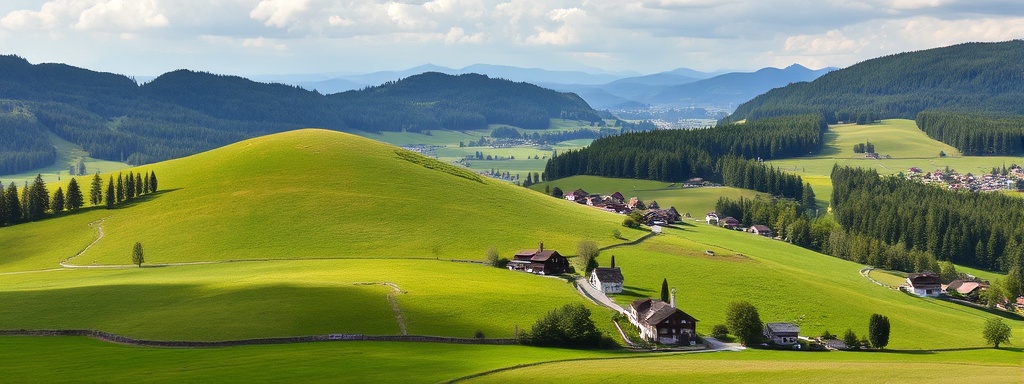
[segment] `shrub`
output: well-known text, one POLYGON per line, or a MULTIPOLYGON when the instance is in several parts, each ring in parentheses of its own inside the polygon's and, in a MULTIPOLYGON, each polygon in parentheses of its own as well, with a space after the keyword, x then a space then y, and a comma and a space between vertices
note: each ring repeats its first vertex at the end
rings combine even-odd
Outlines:
POLYGON ((535 323, 530 331, 522 334, 519 340, 524 344, 528 345, 585 348, 596 348, 602 344, 602 336, 590 317, 591 311, 583 305, 578 303, 566 305, 550 312, 535 323))
POLYGON ((745 301, 734 302, 729 305, 726 316, 728 329, 745 345, 751 345, 760 342, 762 338, 763 325, 756 307, 745 301))
POLYGON ((718 324, 713 327, 710 335, 717 339, 725 338, 728 334, 728 327, 724 324, 718 324))

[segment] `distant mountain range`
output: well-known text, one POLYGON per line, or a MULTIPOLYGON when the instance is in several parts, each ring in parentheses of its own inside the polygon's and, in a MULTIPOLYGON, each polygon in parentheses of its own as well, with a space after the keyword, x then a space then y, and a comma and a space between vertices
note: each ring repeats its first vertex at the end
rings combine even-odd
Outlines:
POLYGON ((486 128, 490 124, 507 124, 530 129, 547 129, 550 119, 559 117, 596 122, 600 120, 599 114, 577 95, 555 91, 531 84, 492 78, 476 74, 451 75, 429 72, 359 90, 326 95, 289 85, 261 83, 240 77, 181 70, 167 73, 141 85, 126 76, 91 71, 62 64, 32 64, 18 56, 0 56, 0 173, 15 173, 52 164, 56 157, 47 132, 83 147, 92 157, 141 164, 189 155, 252 137, 304 127, 316 127, 342 131, 391 131, 466 130, 486 128))
POLYGON ((1006 113, 1024 114, 1024 39, 998 43, 968 43, 913 52, 908 52, 871 59, 846 68, 829 73, 809 83, 799 83, 772 90, 738 106, 728 121, 751 120, 774 116, 809 113, 823 113, 829 122, 858 120, 865 116, 870 120, 885 118, 914 118, 918 112, 929 109, 952 109, 963 112, 1006 113))
POLYGON ((335 76, 327 79, 310 80, 308 76, 260 76, 255 78, 291 84, 322 93, 329 94, 359 89, 401 79, 425 72, 436 72, 454 75, 472 73, 484 74, 490 77, 537 84, 551 89, 578 94, 593 107, 599 109, 623 110, 643 108, 650 106, 683 108, 698 107, 731 112, 735 106, 771 89, 797 82, 811 81, 836 68, 813 70, 794 64, 784 69, 766 68, 753 72, 703 72, 687 68, 646 75, 622 73, 591 73, 580 71, 555 71, 543 69, 481 64, 455 69, 428 64, 399 71, 384 71, 365 74, 335 76))

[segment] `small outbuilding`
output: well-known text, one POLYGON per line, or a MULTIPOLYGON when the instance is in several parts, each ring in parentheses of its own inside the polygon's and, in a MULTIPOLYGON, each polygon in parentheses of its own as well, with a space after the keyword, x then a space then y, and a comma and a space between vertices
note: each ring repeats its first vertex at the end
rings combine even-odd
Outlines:
POLYGON ((707 224, 712 225, 718 225, 719 223, 719 217, 717 213, 717 212, 712 211, 712 212, 707 213, 705 219, 707 224))
POLYGON ((765 324, 763 333, 765 337, 775 344, 785 346, 798 344, 798 337, 800 329, 798 325, 786 322, 772 322, 765 324))

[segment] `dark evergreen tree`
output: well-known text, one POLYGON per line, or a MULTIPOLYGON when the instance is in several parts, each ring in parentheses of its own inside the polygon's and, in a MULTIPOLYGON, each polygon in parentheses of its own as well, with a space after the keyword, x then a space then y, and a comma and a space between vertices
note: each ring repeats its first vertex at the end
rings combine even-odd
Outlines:
POLYGON ((4 211, 6 216, 0 220, 8 224, 15 224, 21 221, 23 215, 22 212, 22 205, 19 200, 19 194, 15 183, 11 182, 7 187, 4 200, 7 207, 4 211))
POLYGON ((34 221, 43 218, 47 210, 50 209, 50 195, 40 173, 38 174, 32 184, 28 194, 28 206, 27 217, 28 221, 34 221))
POLYGON ((107 209, 111 209, 114 207, 116 200, 116 195, 115 188, 112 175, 111 175, 107 186, 105 195, 106 207, 107 209))
POLYGON ((888 317, 877 314, 873 314, 870 319, 868 332, 871 345, 875 348, 883 349, 888 344, 890 333, 890 323, 888 317))
POLYGON ((58 187, 56 191, 55 191, 51 200, 51 209, 54 214, 62 212, 65 208, 65 198, 64 193, 61 187, 58 187))
POLYGON ((139 180, 138 180, 137 184, 141 184, 143 186, 143 190, 142 193, 144 194, 148 194, 151 192, 150 187, 151 187, 150 180, 150 173, 148 172, 139 180))
POLYGON ((551 195, 554 197, 559 198, 563 198, 564 196, 564 192, 558 187, 554 187, 551 192, 551 195))
POLYGON ((142 177, 141 173, 137 173, 136 172, 135 177, 133 184, 134 188, 134 196, 138 196, 142 195, 144 190, 143 186, 142 177))
POLYGON ((103 186, 102 179, 97 171, 92 180, 90 190, 90 205, 97 206, 103 202, 103 186))
POLYGON ((132 200, 135 196, 135 178, 132 172, 129 170, 125 178, 124 188, 125 192, 125 200, 132 200))
POLYGON ((667 278, 664 278, 662 283, 661 290, 661 294, 660 299, 664 302, 670 302, 670 295, 669 286, 667 282, 667 278))
POLYGON ((132 258, 132 262, 141 268, 141 264, 145 262, 144 256, 144 252, 142 244, 140 242, 136 242, 133 248, 132 258))
POLYGON ((150 192, 155 192, 159 189, 157 189, 158 185, 157 178, 155 174, 155 171, 151 171, 149 175, 150 192))
POLYGON ((124 182, 123 181, 123 176, 119 172, 116 185, 116 202, 119 203, 125 201, 126 198, 124 182))
POLYGON ((84 206, 84 197, 80 188, 75 178, 72 178, 69 182, 67 192, 66 190, 65 202, 66 206, 64 207, 68 210, 76 210, 84 206))

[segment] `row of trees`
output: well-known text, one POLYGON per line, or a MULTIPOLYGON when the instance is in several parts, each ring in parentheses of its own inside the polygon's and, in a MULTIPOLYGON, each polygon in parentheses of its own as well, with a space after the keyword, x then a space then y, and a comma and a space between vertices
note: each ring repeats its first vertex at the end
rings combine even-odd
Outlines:
POLYGON ((933 139, 941 141, 956 148, 965 155, 1004 155, 1011 156, 1021 153, 1024 137, 1024 116, 1016 115, 1010 116, 973 114, 950 111, 924 111, 917 114, 916 121, 918 127, 933 139))
MULTIPOLYGON (((26 183, 20 193, 16 184, 12 182, 5 187, 0 182, 0 225, 7 226, 25 222, 37 221, 49 215, 78 210, 86 205, 86 197, 76 179, 71 177, 65 190, 60 186, 51 194, 40 173, 31 184, 26 183)), ((96 207, 104 204, 108 209, 117 204, 131 200, 139 196, 155 192, 159 185, 154 171, 144 174, 129 172, 125 175, 119 173, 116 182, 112 174, 105 189, 102 179, 98 174, 94 175, 89 192, 88 203, 96 207)))
POLYGON ((694 177, 721 181, 718 159, 728 156, 750 159, 762 158, 766 159, 800 156, 818 151, 821 147, 823 134, 827 127, 820 115, 797 116, 763 120, 755 123, 737 124, 699 130, 661 130, 646 132, 629 133, 595 140, 589 147, 565 152, 550 158, 544 170, 550 180, 576 175, 590 175, 670 181, 679 181, 694 177))

